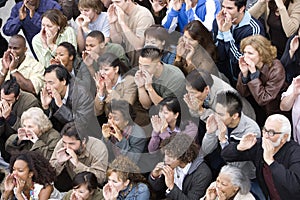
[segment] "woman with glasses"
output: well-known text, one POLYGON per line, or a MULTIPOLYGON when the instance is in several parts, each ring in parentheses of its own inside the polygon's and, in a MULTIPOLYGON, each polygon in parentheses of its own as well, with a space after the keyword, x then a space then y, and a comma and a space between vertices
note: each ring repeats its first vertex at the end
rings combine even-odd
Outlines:
POLYGON ((242 39, 240 47, 244 55, 239 60, 239 66, 241 71, 238 78, 237 86, 236 86, 241 95, 247 98, 252 105, 256 113, 257 123, 262 126, 267 116, 276 113, 280 113, 280 108, 279 108, 281 92, 285 90, 286 86, 285 81, 285 71, 283 66, 280 61, 276 57, 276 47, 271 45, 271 42, 261 35, 255 35, 242 39))

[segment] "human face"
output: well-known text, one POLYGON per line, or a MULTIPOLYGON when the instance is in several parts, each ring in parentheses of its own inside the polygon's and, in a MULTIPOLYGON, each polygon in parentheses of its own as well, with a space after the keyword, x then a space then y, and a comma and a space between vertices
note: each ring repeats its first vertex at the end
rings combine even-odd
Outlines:
POLYGON ((88 190, 87 185, 88 184, 81 184, 79 187, 73 188, 73 192, 72 192, 75 196, 78 199, 85 200, 89 200, 93 194, 94 193, 93 191, 91 192, 88 190))
POLYGON ((96 38, 95 38, 88 36, 86 39, 85 48, 87 52, 90 52, 99 53, 100 47, 101 42, 96 38))
POLYGON ((220 173, 216 180, 216 185, 217 193, 220 192, 221 192, 225 195, 225 199, 229 199, 235 195, 238 192, 239 188, 235 186, 231 183, 231 179, 230 178, 227 174, 221 173, 220 173))
POLYGON ((193 98, 197 99, 202 102, 205 100, 208 94, 208 89, 205 88, 203 92, 201 92, 195 89, 190 86, 186 86, 186 88, 188 95, 190 95, 191 98, 193 98))
POLYGON ((140 56, 139 59, 139 69, 143 71, 147 71, 150 75, 155 75, 155 74, 157 70, 157 66, 159 61, 153 61, 149 58, 145 58, 140 56))
POLYGON ((21 180, 26 181, 32 178, 33 173, 31 172, 30 171, 30 170, 27 163, 25 161, 21 160, 17 160, 14 162, 13 169, 12 173, 15 179, 16 178, 17 178, 21 180))
POLYGON ((32 119, 28 118, 29 119, 25 119, 23 122, 23 128, 25 128, 26 132, 29 130, 33 131, 38 137, 42 134, 40 129, 36 123, 34 123, 34 121, 32 119))
POLYGON ((184 48, 189 48, 189 46, 196 47, 198 45, 198 41, 193 39, 190 35, 188 31, 184 31, 184 35, 182 36, 184 43, 184 48))
POLYGON ((170 168, 175 169, 178 165, 179 167, 180 161, 178 159, 171 157, 165 152, 164 160, 164 164, 169 166, 170 168))
POLYGON ((22 39, 18 38, 16 38, 12 37, 9 41, 8 45, 8 49, 19 62, 20 63, 24 60, 25 56, 25 51, 26 53, 27 49, 26 45, 22 39))
POLYGON ((233 116, 229 116, 231 115, 227 112, 227 108, 224 106, 218 103, 217 103, 215 107, 215 111, 218 116, 223 122, 226 126, 230 126, 233 122, 234 121, 233 116))
POLYGON ((168 125, 175 124, 176 124, 177 116, 178 118, 179 113, 173 113, 171 110, 170 112, 166 106, 163 106, 161 112, 160 110, 162 117, 163 115, 163 118, 167 121, 168 125))
POLYGON ((73 56, 70 56, 68 50, 63 46, 58 46, 56 50, 56 54, 55 59, 60 61, 61 64, 66 67, 69 72, 71 72, 73 68, 73 58, 74 60, 73 56))
MULTIPOLYGON (((27 1, 27 5, 28 4, 35 7, 36 8, 40 7, 39 6, 40 0, 27 0, 27 1)), ((23 0, 25 1, 26 1, 26 0, 23 0)))
POLYGON ((132 0, 112 0, 113 5, 120 7, 125 13, 128 8, 129 6, 129 2, 132 0))
POLYGON ((262 133, 264 138, 265 138, 271 141, 273 145, 274 148, 278 147, 282 144, 282 140, 285 134, 283 133, 279 134, 275 134, 272 136, 270 136, 267 132, 271 131, 278 132, 278 133, 281 132, 281 123, 275 120, 269 120, 267 119, 264 126, 262 133))
POLYGON ((48 94, 52 95, 53 90, 55 89, 61 96, 62 97, 66 96, 65 95, 66 90, 67 86, 66 87, 66 82, 65 80, 61 81, 57 78, 56 73, 54 70, 49 73, 46 73, 44 78, 45 82, 46 89, 48 93, 48 94))
POLYGON ((96 13, 95 9, 91 8, 81 8, 80 6, 79 10, 81 14, 89 18, 91 22, 93 22, 98 18, 98 14, 96 13))
POLYGON ((108 178, 108 182, 109 186, 114 188, 119 192, 123 190, 127 187, 130 182, 128 179, 124 182, 120 179, 119 178, 117 173, 116 172, 112 172, 108 178))
POLYGON ((223 15, 227 16, 229 15, 231 17, 232 21, 233 24, 237 24, 239 23, 241 18, 242 18, 244 14, 244 9, 246 8, 242 7, 239 11, 238 8, 237 6, 236 6, 234 1, 228 0, 224 0, 222 4, 223 15))
POLYGON ((1 101, 5 100, 3 101, 5 101, 10 105, 14 104, 18 98, 16 98, 14 93, 9 94, 7 95, 5 94, 3 88, 1 91, 1 101))
POLYGON ((256 66, 260 65, 261 61, 260 63, 260 56, 258 51, 250 45, 249 45, 245 46, 245 47, 243 51, 244 53, 244 57, 245 61, 250 60, 256 65, 254 66, 256 66))
POLYGON ((127 126, 128 122, 129 121, 125 120, 121 112, 117 110, 113 110, 110 114, 109 112, 109 117, 108 122, 109 124, 113 124, 117 126, 120 130, 122 130, 127 126))
POLYGON ((116 81, 119 75, 118 72, 119 67, 115 67, 105 64, 103 65, 99 68, 99 70, 101 75, 105 80, 109 80, 108 79, 113 82, 116 81))
POLYGON ((48 17, 43 17, 42 20, 42 29, 45 30, 47 36, 48 34, 50 35, 54 35, 55 37, 58 33, 60 29, 61 28, 57 25, 51 22, 50 19, 46 18, 48 17))
POLYGON ((74 137, 73 136, 71 137, 63 135, 62 137, 63 147, 65 147, 65 148, 73 150, 75 153, 81 151, 82 149, 81 150, 82 146, 82 142, 79 140, 78 140, 74 137))
POLYGON ((160 40, 157 38, 156 38, 146 35, 145 42, 145 46, 150 45, 150 46, 154 46, 160 49, 164 49, 165 41, 160 40))

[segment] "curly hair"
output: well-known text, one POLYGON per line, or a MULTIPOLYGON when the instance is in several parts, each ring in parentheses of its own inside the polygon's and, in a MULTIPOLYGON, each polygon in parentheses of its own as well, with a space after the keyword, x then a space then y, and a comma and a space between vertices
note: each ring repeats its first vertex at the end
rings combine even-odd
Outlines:
POLYGON ((145 178, 140 172, 140 170, 138 166, 132 161, 128 158, 128 157, 120 155, 122 156, 119 156, 110 164, 106 174, 107 174, 107 178, 108 177, 114 172, 118 174, 118 179, 124 182, 128 179, 133 183, 136 184, 140 182, 146 183, 147 182, 145 178))
POLYGON ((14 154, 13 154, 10 160, 10 173, 14 172, 13 171, 14 164, 16 160, 22 160, 27 163, 30 172, 34 172, 33 173, 32 181, 39 184, 44 185, 42 186, 50 185, 55 181, 56 175, 55 169, 51 166, 48 160, 41 154, 38 152, 25 150, 18 153, 14 154))
POLYGON ((21 117, 21 126, 25 125, 24 124, 24 121, 28 119, 32 120, 32 122, 36 124, 42 133, 44 133, 48 131, 52 128, 52 124, 48 117, 46 116, 41 108, 36 107, 32 107, 30 108, 24 112, 23 113, 21 117))
POLYGON ((270 68, 272 65, 272 63, 275 58, 276 60, 277 54, 277 50, 275 46, 271 45, 271 43, 268 39, 263 36, 259 35, 255 35, 244 38, 241 42, 240 49, 243 53, 245 48, 245 47, 249 45, 253 47, 256 51, 258 51, 260 58, 263 63, 268 65, 270 68))
POLYGON ((200 148, 192 138, 186 134, 182 132, 181 132, 174 135, 162 141, 160 146, 164 153, 168 155, 169 157, 174 158, 186 164, 192 162, 197 158, 199 151, 200 148))

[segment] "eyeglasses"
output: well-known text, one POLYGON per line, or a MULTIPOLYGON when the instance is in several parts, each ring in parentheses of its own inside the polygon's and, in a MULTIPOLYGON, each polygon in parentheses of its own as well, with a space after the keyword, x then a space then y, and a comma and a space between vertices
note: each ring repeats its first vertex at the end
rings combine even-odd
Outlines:
POLYGON ((273 130, 272 129, 268 130, 264 127, 263 127, 262 131, 263 135, 264 133, 268 134, 269 137, 272 137, 277 134, 281 134, 284 132, 277 132, 273 130))

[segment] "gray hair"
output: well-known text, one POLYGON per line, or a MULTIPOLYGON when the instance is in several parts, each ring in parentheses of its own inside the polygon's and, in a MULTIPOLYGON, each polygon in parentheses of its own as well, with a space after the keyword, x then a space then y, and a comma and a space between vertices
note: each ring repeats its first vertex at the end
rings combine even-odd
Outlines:
POLYGON ((249 193, 251 186, 250 181, 246 174, 243 173, 241 169, 231 165, 226 165, 224 166, 223 166, 220 172, 220 173, 228 175, 228 176, 231 180, 232 185, 233 185, 239 188, 239 192, 243 195, 245 195, 248 193, 249 193))
POLYGON ((44 133, 51 129, 52 128, 52 124, 50 120, 48 118, 44 113, 42 109, 37 107, 32 107, 30 108, 24 112, 23 113, 21 117, 21 126, 23 126, 24 120, 29 119, 31 119, 33 123, 35 123, 39 128, 42 133, 44 133))
POLYGON ((270 120, 271 121, 275 121, 281 124, 280 132, 284 132, 283 133, 288 135, 287 141, 290 141, 291 135, 291 126, 290 122, 288 118, 281 114, 274 114, 270 116, 269 116, 266 121, 270 120))

